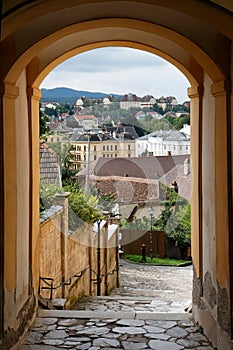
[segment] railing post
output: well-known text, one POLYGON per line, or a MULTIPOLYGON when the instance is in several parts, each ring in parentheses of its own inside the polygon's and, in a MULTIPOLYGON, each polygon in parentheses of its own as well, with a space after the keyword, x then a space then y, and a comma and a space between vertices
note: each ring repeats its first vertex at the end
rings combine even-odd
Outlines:
POLYGON ((101 220, 98 220, 97 225, 98 223, 98 235, 97 240, 98 238, 97 247, 97 296, 100 296, 101 294, 101 276, 100 278, 101 272, 101 256, 100 239, 100 226, 101 220))
POLYGON ((51 282, 50 291, 50 300, 52 300, 53 296, 53 281, 51 282))
POLYGON ((141 253, 142 255, 141 262, 146 262, 146 246, 147 245, 143 244, 141 246, 141 253))

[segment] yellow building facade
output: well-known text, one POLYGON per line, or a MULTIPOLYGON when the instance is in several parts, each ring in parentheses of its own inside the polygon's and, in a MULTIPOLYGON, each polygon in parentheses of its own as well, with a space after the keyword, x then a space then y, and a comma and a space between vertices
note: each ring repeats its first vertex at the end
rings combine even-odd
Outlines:
POLYGON ((82 169, 87 167, 88 161, 91 163, 101 157, 105 158, 130 157, 135 157, 135 140, 124 140, 110 139, 103 141, 87 141, 71 142, 72 148, 71 153, 73 156, 72 160, 71 160, 74 165, 74 169, 82 169))
POLYGON ((25 332, 37 313, 38 297, 39 264, 39 103, 41 96, 40 85, 51 70, 66 59, 85 51, 106 46, 122 46, 144 50, 158 55, 172 63, 186 76, 190 84, 188 92, 191 102, 191 157, 193 186, 192 199, 192 254, 194 270, 193 301, 192 309, 194 320, 201 325, 214 346, 221 350, 232 349, 233 327, 233 223, 232 219, 233 181, 232 151, 233 146, 232 123, 233 98, 232 93, 233 65, 233 6, 231 1, 223 0, 207 1, 142 0, 114 1, 78 0, 8 1, 1 1, 2 9, 0 50, 1 54, 0 75, 0 258, 0 337, 1 345, 13 346, 25 332))

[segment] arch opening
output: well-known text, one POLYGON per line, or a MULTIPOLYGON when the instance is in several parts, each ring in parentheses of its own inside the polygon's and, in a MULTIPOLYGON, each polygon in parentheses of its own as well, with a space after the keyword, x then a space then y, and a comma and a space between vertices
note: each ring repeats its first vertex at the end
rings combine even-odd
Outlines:
MULTIPOLYGON (((57 64, 78 53, 99 47, 119 45, 137 48, 160 54, 178 67, 187 77, 191 83, 189 91, 193 123, 192 132, 192 162, 195 169, 193 183, 197 190, 193 195, 192 201, 193 205, 192 225, 195 236, 193 251, 195 270, 196 295, 194 293, 194 319, 203 324, 207 334, 212 338, 213 344, 221 346, 221 338, 229 344, 231 337, 231 308, 232 290, 230 282, 232 278, 232 265, 225 269, 225 262, 233 260, 230 251, 231 243, 230 237, 231 171, 230 149, 231 143, 230 120, 230 86, 226 80, 232 75, 229 68, 232 55, 229 46, 229 40, 212 25, 211 31, 203 34, 203 41, 198 30, 194 34, 190 31, 186 33, 174 27, 166 25, 162 16, 160 24, 138 19, 112 18, 106 15, 106 19, 84 20, 77 24, 67 23, 61 29, 53 27, 53 33, 40 31, 41 38, 23 36, 26 25, 15 34, 15 45, 10 37, 4 36, 3 46, 8 49, 3 52, 3 63, 1 67, 2 87, 2 97, 1 112, 3 116, 4 136, 3 141, 2 162, 4 170, 4 198, 1 211, 4 217, 4 274, 6 302, 1 312, 5 310, 5 329, 15 329, 21 321, 15 321, 18 313, 25 300, 22 290, 16 288, 19 258, 22 251, 18 254, 20 233, 26 228, 25 236, 29 243, 27 267, 23 273, 25 288, 29 290, 25 295, 33 295, 30 306, 32 310, 36 302, 38 270, 37 252, 38 244, 38 205, 39 181, 38 166, 39 162, 38 141, 38 116, 40 93, 38 88, 44 78, 57 64), (5 160, 10 150, 12 155, 11 167, 5 160), (214 304, 210 301, 211 292, 218 296, 214 300, 214 304), (23 112, 24 117, 19 128, 19 116, 23 112), (20 218, 24 208, 27 212, 26 217, 20 218), (204 42, 207 34, 212 40, 204 42), (27 169, 27 176, 23 178, 24 169, 27 169), (10 312, 12 303, 17 306, 10 312), (202 310, 203 303, 208 306, 202 310), (29 155, 27 160, 25 154, 29 155)), ((204 23, 203 14, 195 14, 204 23)), ((222 20, 221 12, 218 18, 222 20)), ((211 21, 205 21, 209 25, 211 21)))

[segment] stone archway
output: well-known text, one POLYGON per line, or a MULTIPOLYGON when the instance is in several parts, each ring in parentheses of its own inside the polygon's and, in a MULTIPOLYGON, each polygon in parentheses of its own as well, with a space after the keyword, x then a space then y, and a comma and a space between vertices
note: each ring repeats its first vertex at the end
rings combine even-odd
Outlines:
POLYGON ((173 1, 127 1, 110 3, 106 1, 100 2, 82 1, 78 4, 71 0, 65 3, 61 1, 46 1, 47 5, 40 1, 29 4, 21 4, 10 13, 6 11, 2 23, 2 37, 1 46, 3 54, 1 69, 1 126, 3 131, 1 145, 2 149, 0 158, 3 170, 1 184, 1 232, 1 241, 4 245, 2 264, 4 270, 1 277, 4 281, 4 304, 2 308, 4 315, 3 329, 12 329, 14 334, 22 332, 25 325, 21 322, 24 315, 30 319, 35 309, 38 280, 38 262, 39 204, 38 198, 39 188, 38 111, 40 95, 38 88, 45 75, 59 63, 76 54, 93 48, 112 45, 133 47, 146 50, 160 55, 176 65, 188 78, 191 84, 189 95, 191 99, 192 127, 192 148, 193 184, 195 190, 192 197, 192 212, 193 256, 195 269, 194 288, 194 317, 204 328, 206 333, 216 345, 223 346, 224 342, 230 342, 231 334, 231 237, 231 178, 230 79, 231 75, 230 64, 232 57, 230 46, 232 38, 232 15, 213 5, 192 0, 187 7, 173 1))

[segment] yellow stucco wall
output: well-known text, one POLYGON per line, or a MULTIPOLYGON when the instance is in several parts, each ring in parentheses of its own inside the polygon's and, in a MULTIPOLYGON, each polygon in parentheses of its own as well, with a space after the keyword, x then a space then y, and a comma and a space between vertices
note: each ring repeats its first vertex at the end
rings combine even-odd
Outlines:
MULTIPOLYGON (((232 107, 228 101, 229 91, 228 82, 233 76, 230 66, 232 59, 233 21, 232 14, 206 2, 191 0, 184 6, 182 2, 170 0, 162 1, 105 1, 99 2, 91 1, 43 1, 29 3, 23 7, 4 17, 1 23, 1 64, 0 68, 1 86, 1 114, 4 136, 0 143, 3 147, 4 187, 4 198, 0 198, 4 213, 4 290, 5 294, 4 315, 4 329, 17 330, 20 320, 16 319, 20 308, 26 301, 27 295, 23 292, 28 284, 31 295, 37 294, 39 270, 38 250, 39 246, 39 144, 38 140, 39 86, 48 73, 59 63, 76 54, 94 48, 113 45, 133 47, 158 54, 176 65, 188 78, 191 86, 190 95, 191 99, 193 192, 192 197, 192 249, 197 281, 200 285, 205 282, 206 272, 209 272, 220 296, 216 301, 217 312, 205 309, 205 313, 195 304, 194 316, 208 333, 208 320, 212 317, 214 334, 210 333, 215 345, 224 350, 223 334, 226 330, 230 342, 229 324, 225 324, 222 309, 229 307, 232 293, 230 286, 231 268, 230 263, 231 223, 229 219, 232 214, 229 200, 232 196, 229 176, 231 164, 229 151, 232 145, 229 135, 229 120, 232 107), (25 256, 21 239, 26 240, 25 256), (21 272, 20 267, 21 257, 25 265, 21 272), (212 119, 214 123, 208 126, 212 119)), ((201 293, 198 300, 202 300, 201 293)))

